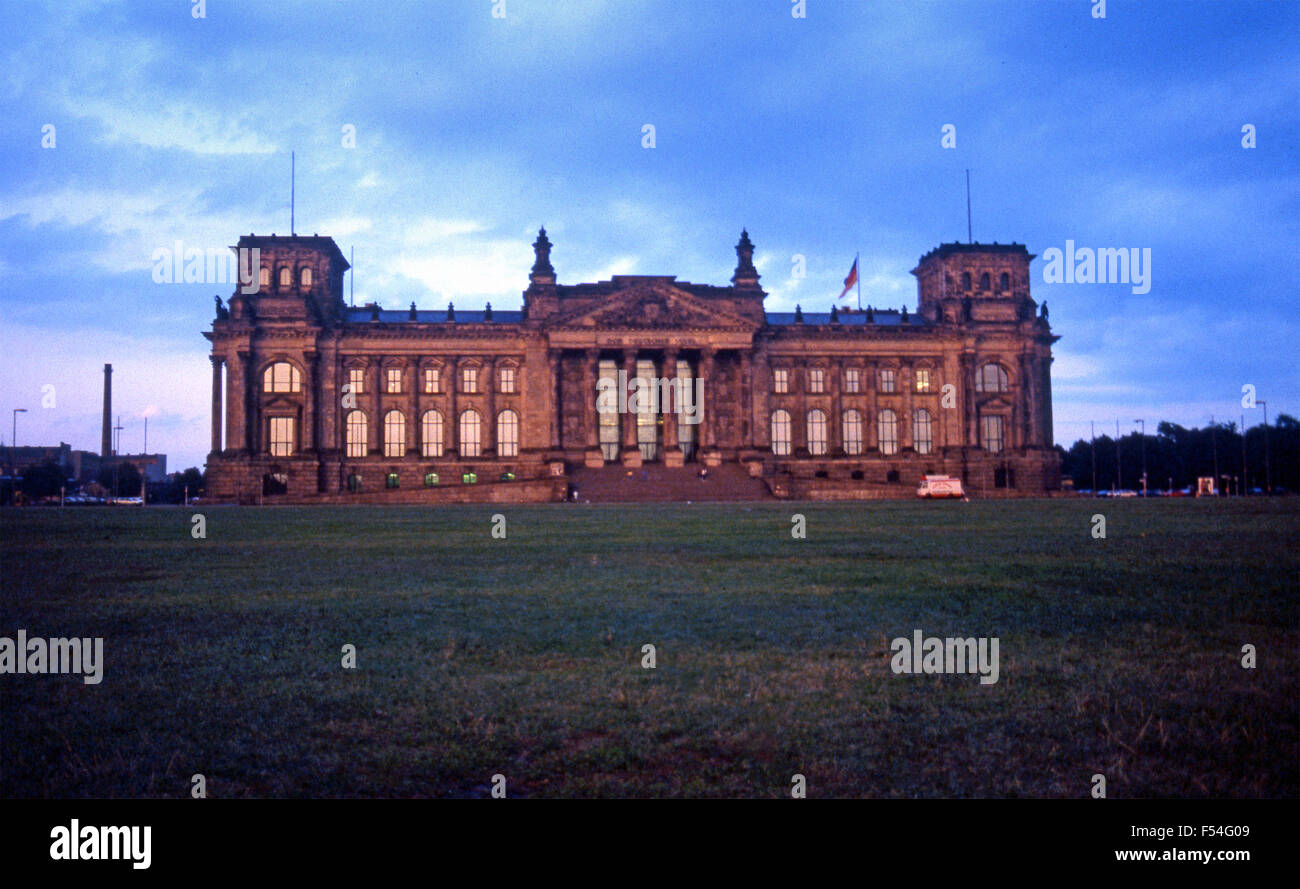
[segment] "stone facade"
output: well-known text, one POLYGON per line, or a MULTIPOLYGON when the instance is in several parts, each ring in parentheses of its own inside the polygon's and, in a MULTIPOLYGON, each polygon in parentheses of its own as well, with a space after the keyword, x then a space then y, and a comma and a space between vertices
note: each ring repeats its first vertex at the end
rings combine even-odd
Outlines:
POLYGON ((391 310, 347 307, 342 294, 347 262, 330 237, 248 235, 236 247, 258 249, 261 265, 258 293, 234 292, 205 336, 212 342, 212 448, 208 460, 208 496, 220 500, 438 502, 560 499, 567 474, 578 467, 638 467, 647 460, 686 471, 732 463, 765 480, 774 495, 828 499, 910 496, 922 474, 959 475, 976 494, 1041 494, 1059 485, 1059 458, 1053 447, 1050 373, 1052 336, 1045 311, 1029 297, 1029 254, 1023 245, 946 244, 924 255, 916 267, 919 309, 767 313, 748 235, 742 232, 731 286, 697 285, 666 276, 620 276, 598 283, 558 285, 545 230, 540 231, 521 310, 391 310), (620 412, 619 385, 633 396, 620 412))

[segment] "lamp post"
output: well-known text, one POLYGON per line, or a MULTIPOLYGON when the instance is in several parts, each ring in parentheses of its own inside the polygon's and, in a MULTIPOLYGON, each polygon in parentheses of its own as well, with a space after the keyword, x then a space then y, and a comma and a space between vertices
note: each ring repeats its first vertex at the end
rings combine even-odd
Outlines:
POLYGON ((1147 467, 1145 453, 1145 420, 1140 418, 1134 421, 1141 425, 1141 434, 1142 472, 1143 494, 1144 498, 1148 496, 1147 481, 1147 467))
POLYGON ((10 451, 10 483, 11 493, 13 493, 16 474, 16 414, 22 412, 27 412, 27 409, 13 409, 12 416, 11 442, 10 451))
POLYGON ((1264 456, 1265 478, 1265 489, 1266 493, 1271 494, 1271 479, 1269 461, 1269 451, 1268 428, 1266 401, 1262 400, 1257 400, 1257 404, 1263 409, 1264 421, 1264 456))

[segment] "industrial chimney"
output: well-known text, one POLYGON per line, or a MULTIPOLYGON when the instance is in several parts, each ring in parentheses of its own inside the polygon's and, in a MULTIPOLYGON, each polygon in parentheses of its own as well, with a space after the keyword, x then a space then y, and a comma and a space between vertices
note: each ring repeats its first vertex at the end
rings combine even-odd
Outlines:
POLYGON ((111 406, 112 398, 112 364, 105 363, 104 369, 103 413, 102 426, 101 459, 107 460, 112 454, 111 406))

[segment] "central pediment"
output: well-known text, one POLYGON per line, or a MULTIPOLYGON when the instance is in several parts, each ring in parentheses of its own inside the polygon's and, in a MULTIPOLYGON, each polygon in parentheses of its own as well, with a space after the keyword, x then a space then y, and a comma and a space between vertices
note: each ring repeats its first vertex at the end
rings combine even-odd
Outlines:
POLYGON ((563 313, 554 324, 556 328, 574 330, 753 330, 758 326, 743 317, 674 286, 673 279, 660 276, 615 276, 612 282, 616 288, 579 308, 563 313))

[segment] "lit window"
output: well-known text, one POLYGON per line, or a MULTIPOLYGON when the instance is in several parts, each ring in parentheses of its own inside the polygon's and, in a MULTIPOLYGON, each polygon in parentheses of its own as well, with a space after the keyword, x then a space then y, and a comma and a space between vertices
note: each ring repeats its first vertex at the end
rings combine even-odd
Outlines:
POLYGON ((279 274, 279 286, 283 287, 287 287, 291 286, 291 281, 292 277, 291 270, 287 267, 281 267, 279 274))
POLYGON ((289 417, 270 417, 270 453, 274 456, 289 456, 293 453, 294 445, 294 419, 289 417))
POLYGON ((782 456, 790 455, 791 450, 791 416, 786 410, 776 410, 772 416, 772 450, 775 455, 782 456))
POLYGON ((863 443, 862 434, 863 430, 861 416, 857 410, 849 409, 844 412, 842 418, 842 431, 843 445, 846 455, 857 455, 863 452, 863 443))
POLYGON ((503 367, 498 370, 499 385, 501 393, 515 393, 515 368, 511 367, 503 367))
POLYGON ((469 393, 477 393, 477 368, 462 368, 462 392, 469 393))
POLYGON ((1002 451, 1004 443, 1003 434, 1003 418, 999 416, 981 416, 981 439, 983 448, 992 453, 997 453, 1002 451))
POLYGON ((261 266, 259 274, 259 285, 262 287, 269 287, 271 282, 271 273, 270 268, 266 266, 261 266))
POLYGON ((858 393, 860 390, 860 371, 856 368, 850 368, 845 370, 844 385, 844 391, 848 393, 858 393))
POLYGON ((392 394, 400 394, 402 390, 402 368, 388 368, 386 371, 386 380, 387 384, 386 389, 387 393, 392 394))
POLYGON ((364 384, 365 370, 362 368, 350 368, 348 372, 349 376, 350 394, 355 395, 363 394, 364 389, 364 384))
POLYGON ((818 394, 824 392, 824 371, 821 369, 809 369, 808 374, 808 392, 818 394))
POLYGON ((367 420, 365 414, 359 410, 353 410, 348 413, 345 423, 346 427, 346 456, 352 458, 366 457, 367 452, 367 420))
POLYGON ((895 369, 885 368, 879 370, 879 391, 883 393, 892 393, 896 391, 896 376, 895 369))
POLYGON ((775 369, 773 372, 773 389, 775 393, 783 394, 788 392, 788 370, 784 369, 775 369))
POLYGON ((480 432, 480 416, 474 409, 464 411, 460 416, 459 429, 460 457, 477 457, 481 455, 480 432))
POLYGON ((310 288, 312 284, 312 268, 303 268, 300 273, 300 283, 303 288, 310 288))
POLYGON ((439 485, 439 474, 434 472, 425 473, 424 480, 425 487, 433 487, 439 485))
POLYGON ((405 429, 404 416, 400 411, 392 410, 384 415, 384 456, 389 457, 403 457, 405 452, 405 429))
POLYGON ((398 473, 387 473, 385 479, 385 484, 386 488, 394 489, 400 487, 400 481, 398 473))
POLYGON ((442 458, 444 449, 443 428, 443 419, 441 413, 436 410, 428 410, 422 416, 421 428, 422 454, 426 457, 442 458))
POLYGON ((685 458, 689 459, 695 451, 695 434, 696 424, 685 421, 687 417, 699 418, 698 410, 701 406, 696 404, 696 392, 693 385, 692 370, 689 362, 685 360, 678 360, 676 369, 678 385, 676 396, 679 400, 676 408, 679 414, 678 431, 678 442, 685 458))
POLYGON ((518 436, 519 432, 518 423, 518 414, 512 410, 505 410, 498 415, 497 434, 497 455, 503 457, 517 457, 519 449, 518 436))
POLYGON ((924 408, 915 410, 913 420, 913 443, 916 453, 925 455, 932 453, 933 449, 932 421, 930 413, 924 408))
POLYGON ((618 459, 620 447, 620 416, 617 403, 617 389, 618 367, 613 360, 601 360, 598 365, 598 386, 596 400, 598 435, 598 441, 603 457, 607 461, 614 461, 618 459))
POLYGON ((927 368, 918 368, 914 370, 915 391, 919 393, 931 392, 931 381, 930 370, 927 368))
POLYGON ((885 409, 878 414, 878 443, 880 452, 889 455, 896 454, 898 450, 898 441, 897 418, 893 410, 885 409))
POLYGON ((657 402, 656 369, 653 361, 642 359, 636 362, 636 372, 637 378, 644 381, 642 391, 651 393, 650 397, 638 400, 643 402, 636 414, 637 444, 644 460, 651 461, 657 458, 660 416, 657 410, 657 402))
POLYGON ((809 453, 815 456, 824 455, 827 450, 827 425, 825 412, 815 409, 807 414, 807 439, 809 453))
POLYGON ((440 382, 440 371, 436 368, 426 368, 424 371, 424 392, 427 394, 434 394, 439 392, 440 382))
POLYGON ((977 392, 1005 392, 1008 388, 1008 378, 1005 370, 998 364, 990 363, 980 367, 976 374, 975 387, 977 392))
POLYGON ((301 391, 301 375, 296 366, 286 362, 278 362, 268 367, 264 373, 264 392, 280 393, 301 391))

